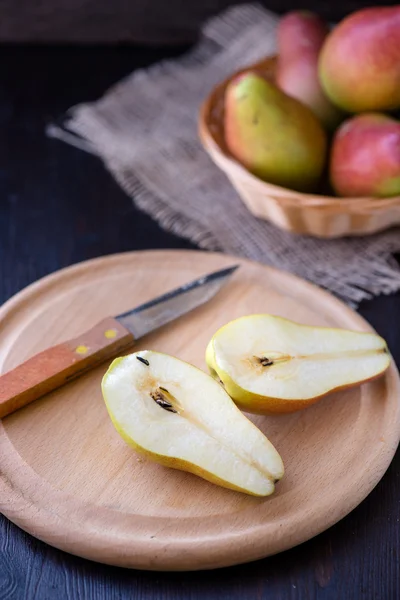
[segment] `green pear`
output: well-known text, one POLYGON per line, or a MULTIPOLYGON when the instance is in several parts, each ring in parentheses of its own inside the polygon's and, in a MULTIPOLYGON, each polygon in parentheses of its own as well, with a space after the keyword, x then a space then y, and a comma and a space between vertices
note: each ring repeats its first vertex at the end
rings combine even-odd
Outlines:
POLYGON ((325 164, 327 145, 326 134, 317 118, 308 106, 282 92, 275 85, 256 73, 246 72, 233 79, 228 85, 225 95, 225 141, 230 152, 249 172, 270 183, 300 191, 312 191, 317 185, 321 177, 325 164))

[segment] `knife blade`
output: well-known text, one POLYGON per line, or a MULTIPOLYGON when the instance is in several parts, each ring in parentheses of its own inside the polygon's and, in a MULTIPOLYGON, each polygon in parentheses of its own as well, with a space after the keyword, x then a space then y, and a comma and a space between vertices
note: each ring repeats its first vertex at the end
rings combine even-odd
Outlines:
POLYGON ((235 265, 208 274, 168 292, 117 316, 105 318, 89 330, 75 338, 51 347, 35 355, 5 374, 0 376, 0 418, 7 416, 20 408, 67 383, 92 369, 107 360, 114 357, 130 348, 135 342, 151 332, 184 315, 212 299, 239 266, 235 265))

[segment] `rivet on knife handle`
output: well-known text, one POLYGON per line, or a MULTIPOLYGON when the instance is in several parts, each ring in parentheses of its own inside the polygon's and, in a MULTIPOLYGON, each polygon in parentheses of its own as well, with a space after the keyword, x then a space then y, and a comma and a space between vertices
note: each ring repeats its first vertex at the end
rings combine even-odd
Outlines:
POLYGON ((120 324, 116 319, 109 317, 100 322, 91 329, 77 338, 54 346, 39 353, 0 377, 0 418, 4 417, 73 379, 133 345, 134 341, 133 334, 120 324))

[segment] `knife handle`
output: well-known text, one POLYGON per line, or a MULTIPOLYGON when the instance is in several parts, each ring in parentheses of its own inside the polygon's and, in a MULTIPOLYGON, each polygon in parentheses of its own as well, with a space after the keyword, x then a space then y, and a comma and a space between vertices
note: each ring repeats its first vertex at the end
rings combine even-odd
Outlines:
POLYGON ((125 350, 135 342, 132 333, 126 329, 114 318, 110 317, 101 321, 88 331, 77 338, 58 344, 39 353, 0 377, 0 418, 4 417, 49 392, 61 386, 93 368, 108 359, 125 350))

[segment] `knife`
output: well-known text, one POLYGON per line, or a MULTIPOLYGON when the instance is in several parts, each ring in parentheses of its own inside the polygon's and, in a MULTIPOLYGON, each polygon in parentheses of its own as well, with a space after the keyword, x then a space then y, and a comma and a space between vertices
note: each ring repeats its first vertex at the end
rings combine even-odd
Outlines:
POLYGON ((125 351, 137 341, 149 333, 191 311, 210 300, 220 289, 239 266, 235 265, 206 275, 115 317, 106 317, 92 328, 76 338, 56 345, 39 353, 0 377, 0 419, 51 391, 58 388, 109 359, 125 351))

